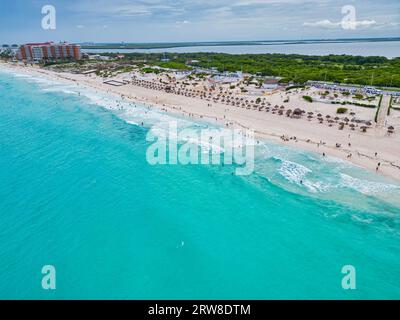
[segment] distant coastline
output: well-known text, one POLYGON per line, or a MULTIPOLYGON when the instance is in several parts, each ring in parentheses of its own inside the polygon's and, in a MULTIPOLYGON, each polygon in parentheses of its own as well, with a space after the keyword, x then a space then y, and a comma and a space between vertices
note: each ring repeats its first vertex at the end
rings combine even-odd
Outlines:
POLYGON ((246 41, 221 41, 199 42, 181 42, 149 43, 97 43, 87 42, 81 43, 82 49, 119 49, 123 50, 132 49, 166 49, 173 48, 196 47, 228 46, 238 46, 269 45, 286 45, 307 44, 330 43, 348 43, 371 42, 385 42, 400 41, 400 37, 392 37, 388 38, 361 38, 339 39, 319 39, 297 40, 268 40, 246 41))

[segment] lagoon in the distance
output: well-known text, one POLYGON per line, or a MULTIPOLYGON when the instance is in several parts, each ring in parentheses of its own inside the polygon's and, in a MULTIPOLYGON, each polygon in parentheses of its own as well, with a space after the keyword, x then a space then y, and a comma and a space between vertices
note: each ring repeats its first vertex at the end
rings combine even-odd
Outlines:
POLYGON ((84 51, 88 53, 101 53, 106 52, 115 53, 119 52, 126 53, 161 53, 165 52, 172 53, 184 53, 207 52, 234 54, 263 54, 272 53, 291 54, 314 55, 328 55, 332 54, 339 55, 344 54, 348 55, 369 56, 384 56, 388 58, 400 57, 400 41, 378 41, 342 42, 334 42, 287 43, 281 43, 275 44, 271 43, 252 45, 246 45, 196 46, 150 49, 85 49, 84 51))

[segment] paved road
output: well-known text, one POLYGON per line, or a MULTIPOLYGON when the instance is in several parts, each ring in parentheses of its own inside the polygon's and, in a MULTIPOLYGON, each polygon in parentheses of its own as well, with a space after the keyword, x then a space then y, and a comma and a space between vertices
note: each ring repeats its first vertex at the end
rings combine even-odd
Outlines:
POLYGON ((391 96, 389 95, 384 95, 382 100, 380 109, 378 114, 377 125, 377 126, 381 127, 385 127, 388 111, 390 104, 391 96))

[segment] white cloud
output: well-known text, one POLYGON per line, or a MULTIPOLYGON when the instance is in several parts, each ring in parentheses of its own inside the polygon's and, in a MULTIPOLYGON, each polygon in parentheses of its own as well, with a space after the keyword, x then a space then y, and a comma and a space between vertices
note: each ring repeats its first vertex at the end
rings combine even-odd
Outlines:
MULTIPOLYGON (((303 23, 303 26, 310 27, 321 28, 330 29, 341 28, 345 28, 346 24, 348 25, 350 23, 344 21, 334 22, 327 19, 315 22, 307 22, 303 23)), ((356 28, 360 27, 362 28, 366 28, 371 27, 377 25, 377 22, 374 20, 363 20, 361 21, 357 21, 351 22, 351 25, 355 27, 356 28)))

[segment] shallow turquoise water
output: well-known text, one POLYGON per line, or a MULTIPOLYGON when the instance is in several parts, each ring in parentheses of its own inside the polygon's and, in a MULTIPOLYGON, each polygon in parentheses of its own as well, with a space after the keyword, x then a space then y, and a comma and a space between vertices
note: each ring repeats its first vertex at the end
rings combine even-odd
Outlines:
MULTIPOLYGON (((0 72, 0 299, 47 299, 328 299, 332 298, 347 299, 395 299, 400 297, 400 185, 339 161, 269 143, 257 147, 256 172, 248 177, 232 176, 232 166, 149 166, 145 157, 148 144, 145 138, 149 128, 161 127, 168 116, 141 107, 120 111, 112 111, 102 108, 116 102, 93 92, 34 78, 0 72), (41 267, 50 264, 57 269, 57 289, 51 292, 41 289, 41 267), (341 267, 350 264, 357 269, 357 290, 343 291, 341 267), (134 125, 143 121, 146 127, 134 125)), ((180 120, 184 126, 206 126, 180 120)))

